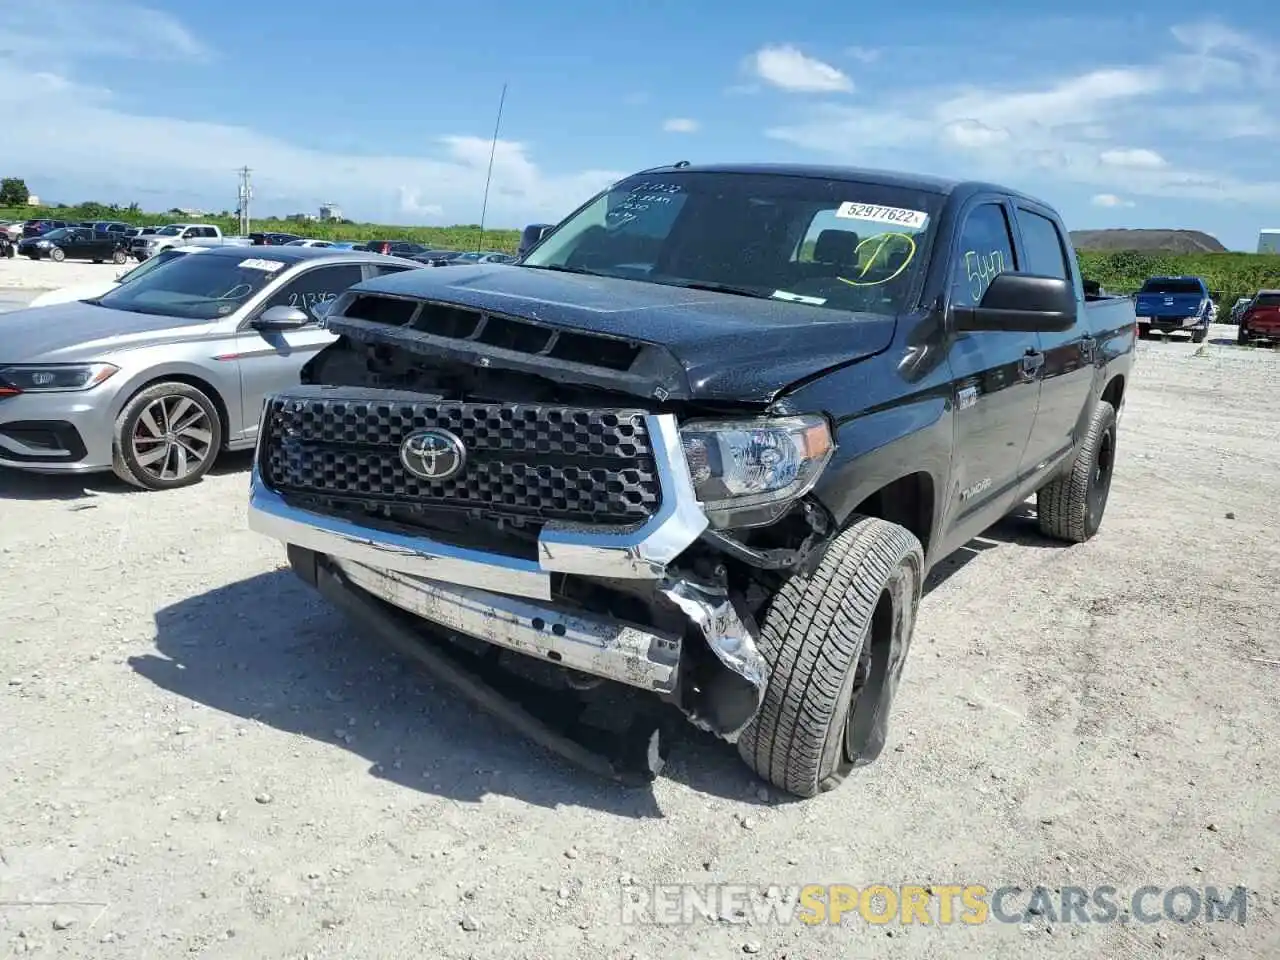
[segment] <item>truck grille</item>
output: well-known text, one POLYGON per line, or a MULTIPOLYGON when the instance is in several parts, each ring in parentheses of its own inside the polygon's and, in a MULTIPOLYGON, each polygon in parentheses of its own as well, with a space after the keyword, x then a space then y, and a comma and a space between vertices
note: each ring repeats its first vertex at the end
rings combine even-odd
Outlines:
POLYGON ((348 502, 479 509, 486 515, 620 525, 641 522, 652 516, 661 503, 661 482, 642 410, 596 410, 532 404, 455 403, 433 400, 400 401, 280 398, 272 398, 265 413, 260 463, 265 483, 283 493, 317 494, 348 502), (407 434, 423 428, 447 429, 460 439, 468 452, 465 466, 458 475, 443 481, 421 479, 405 470, 398 451, 407 434))

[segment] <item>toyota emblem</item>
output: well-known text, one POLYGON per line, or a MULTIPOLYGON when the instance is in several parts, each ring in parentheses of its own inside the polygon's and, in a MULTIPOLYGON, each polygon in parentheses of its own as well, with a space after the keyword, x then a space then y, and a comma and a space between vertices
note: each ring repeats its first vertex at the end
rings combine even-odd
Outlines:
POLYGON ((400 447, 400 459, 407 471, 420 479, 431 481, 444 481, 458 474, 465 464, 466 452, 461 440, 450 431, 438 429, 429 429, 412 432, 404 439, 400 447))

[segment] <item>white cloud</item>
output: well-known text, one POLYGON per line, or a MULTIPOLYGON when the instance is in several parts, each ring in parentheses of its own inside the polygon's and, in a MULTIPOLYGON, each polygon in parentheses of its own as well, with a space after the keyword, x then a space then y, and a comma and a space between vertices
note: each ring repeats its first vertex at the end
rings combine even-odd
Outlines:
POLYGON ((1103 151, 1099 154, 1099 159, 1104 165, 1139 169, 1158 169, 1168 166, 1168 162, 1159 154, 1154 151, 1143 148, 1117 148, 1103 151))
POLYGON ((1114 194, 1108 193, 1101 193, 1091 197, 1091 203, 1096 206, 1108 208, 1117 208, 1122 207, 1127 208, 1135 206, 1133 202, 1124 199, 1114 194))
POLYGON ((754 53, 749 60, 749 67, 759 79, 775 87, 790 92, 833 93, 854 91, 853 82, 846 74, 830 64, 808 56, 791 44, 765 46, 754 53))
POLYGON ((887 89, 864 105, 829 102, 812 104, 765 131, 770 138, 864 166, 902 165, 907 157, 912 169, 1019 183, 1071 182, 1093 186, 1111 196, 1161 196, 1273 206, 1280 215, 1280 178, 1260 179, 1258 158, 1275 151, 1280 131, 1280 70, 1272 74, 1258 66, 1260 50, 1250 39, 1221 25, 1200 25, 1173 29, 1173 40, 1147 63, 1116 67, 1096 64, 1056 79, 1010 78, 991 84, 887 89), (1256 140, 1252 149, 1240 138, 1256 140))
POLYGON ((664 132, 679 133, 693 133, 699 131, 700 125, 695 119, 678 117, 667 119, 663 125, 664 132))
MULTIPOLYGON (((121 107, 108 89, 81 81, 74 65, 86 58, 162 59, 213 55, 175 20, 165 14, 124 3, 108 5, 62 0, 57 4, 0 5, 0 114, 8 130, 22 130, 21 171, 32 191, 48 199, 74 202, 89 199, 222 209, 235 206, 235 169, 246 164, 254 170, 255 210, 261 214, 308 210, 329 199, 338 202, 350 215, 389 223, 410 216, 421 222, 475 222, 479 215, 492 142, 487 137, 444 133, 431 139, 421 154, 333 152, 310 148, 250 127, 146 114, 121 107), (93 144, 92 150, 68 149, 68 144, 93 144), (61 189, 76 190, 75 195, 55 196, 61 189)), ((495 153, 488 219, 494 225, 517 226, 527 221, 557 219, 624 173, 594 169, 552 173, 538 166, 527 143, 499 140, 495 153)), ((83 70, 93 82, 110 76, 110 69, 83 70)))
POLYGON ((971 119, 964 119, 950 122, 943 127, 943 136, 957 146, 965 148, 983 148, 1006 142, 1009 138, 1009 133, 1006 129, 989 126, 977 120, 971 119))
POLYGON ((877 49, 854 45, 850 47, 845 51, 847 55, 860 63, 869 64, 876 62, 881 58, 881 51, 877 49))

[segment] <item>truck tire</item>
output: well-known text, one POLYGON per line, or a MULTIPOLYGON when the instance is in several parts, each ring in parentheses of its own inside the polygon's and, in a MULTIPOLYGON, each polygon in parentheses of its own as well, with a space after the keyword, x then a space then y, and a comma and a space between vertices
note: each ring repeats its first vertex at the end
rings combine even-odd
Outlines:
POLYGON ((204 392, 186 383, 171 381, 154 384, 136 393, 125 405, 116 419, 113 437, 113 471, 122 481, 147 490, 168 490, 197 483, 212 466, 221 448, 222 428, 217 407, 204 392), (151 459, 163 450, 163 460, 151 459))
POLYGON ((1210 327, 1207 321, 1204 326, 1193 329, 1191 337, 1193 344, 1199 344, 1204 342, 1208 335, 1210 327))
POLYGON ((1037 493, 1037 511, 1040 530, 1047 537, 1073 543, 1082 543, 1093 537, 1099 529, 1107 503, 1114 465, 1117 425, 1115 408, 1108 401, 1099 401, 1083 441, 1068 472, 1041 488, 1037 493))
POLYGON ((1250 343, 1250 338, 1247 328, 1240 326, 1237 332, 1237 344, 1240 346, 1248 346, 1250 343))
POLYGON ((1138 324, 1138 337, 1142 340, 1150 340, 1152 335, 1150 325, 1146 324, 1138 324))
POLYGON ((922 589, 924 558, 919 540, 903 527, 872 517, 858 517, 835 539, 811 575, 794 574, 779 590, 762 622, 759 646, 771 672, 761 709, 738 738, 739 755, 756 773, 779 788, 800 797, 810 797, 838 786, 853 768, 873 761, 882 748, 885 725, 910 642, 922 589))

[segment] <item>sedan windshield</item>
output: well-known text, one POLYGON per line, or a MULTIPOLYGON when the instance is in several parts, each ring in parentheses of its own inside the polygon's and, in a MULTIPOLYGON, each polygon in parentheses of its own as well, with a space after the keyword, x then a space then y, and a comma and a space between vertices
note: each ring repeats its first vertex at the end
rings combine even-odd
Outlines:
POLYGON ((40 238, 44 240, 60 240, 70 238, 73 234, 69 228, 57 228, 45 232, 40 238))
POLYGON ((216 320, 231 314, 288 267, 282 261, 252 257, 232 257, 211 254, 188 255, 169 262, 144 276, 116 288, 95 302, 110 309, 195 320, 216 320))
POLYGON ((555 229, 522 263, 528 267, 612 277, 791 302, 827 309, 894 314, 905 308, 919 280, 942 199, 939 194, 873 182, 757 174, 679 171, 637 175, 613 185, 555 229))
POLYGON ((163 265, 187 255, 184 251, 168 249, 160 252, 144 261, 134 268, 119 277, 117 282, 122 284, 133 282, 148 274, 163 265))

